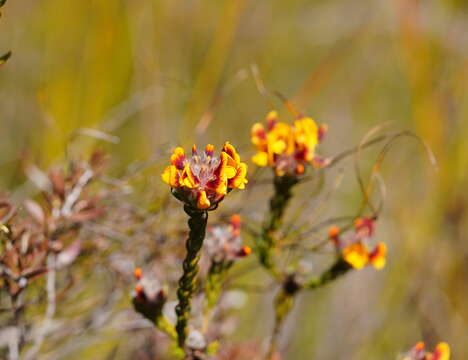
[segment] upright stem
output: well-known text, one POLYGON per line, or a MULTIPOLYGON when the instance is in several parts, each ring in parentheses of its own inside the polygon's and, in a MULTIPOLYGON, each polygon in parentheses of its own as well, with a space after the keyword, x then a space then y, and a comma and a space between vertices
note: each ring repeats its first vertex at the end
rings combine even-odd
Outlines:
POLYGON ((280 331, 285 320, 291 311, 294 305, 295 297, 302 287, 295 279, 294 275, 291 275, 286 278, 280 291, 275 298, 274 304, 275 308, 275 322, 267 354, 265 360, 271 360, 273 357, 277 348, 277 341, 280 334, 280 331))
POLYGON ((176 307, 177 320, 176 329, 178 337, 178 343, 179 347, 183 348, 188 334, 187 326, 191 309, 191 300, 196 288, 196 279, 198 272, 198 263, 200 259, 200 252, 205 236, 208 214, 206 211, 201 211, 185 205, 184 210, 189 216, 188 225, 190 230, 186 245, 187 254, 183 264, 183 274, 179 281, 179 287, 177 293, 179 303, 176 307))
POLYGON ((274 193, 270 201, 269 212, 265 220, 262 228, 262 232, 257 242, 257 249, 260 263, 267 269, 275 273, 274 266, 271 257, 271 253, 275 244, 275 232, 282 226, 285 211, 292 196, 292 189, 299 181, 296 176, 287 175, 279 176, 275 175, 274 182, 274 193))
POLYGON ((275 299, 275 322, 269 347, 265 359, 267 360, 271 360, 277 348, 277 341, 282 327, 286 318, 292 310, 296 295, 303 289, 313 290, 324 286, 345 274, 353 268, 347 262, 340 257, 331 265, 329 269, 325 270, 320 276, 309 281, 304 284, 297 283, 293 275, 288 276, 285 280, 281 289, 275 299))
POLYGON ((234 262, 230 261, 223 261, 217 262, 213 261, 210 267, 206 281, 205 289, 205 293, 206 299, 205 306, 203 312, 203 330, 206 331, 207 329, 211 314, 212 309, 214 308, 218 301, 220 296, 226 274, 234 262))

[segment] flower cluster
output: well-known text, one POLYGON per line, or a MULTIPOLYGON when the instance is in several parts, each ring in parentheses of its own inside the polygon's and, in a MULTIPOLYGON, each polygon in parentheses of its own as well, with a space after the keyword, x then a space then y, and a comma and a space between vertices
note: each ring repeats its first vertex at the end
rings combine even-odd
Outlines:
POLYGON ((152 277, 143 276, 143 272, 141 268, 135 268, 133 273, 137 281, 138 281, 134 288, 132 295, 133 302, 135 309, 150 321, 155 321, 157 317, 161 314, 164 305, 167 299, 167 294, 158 281, 152 277))
POLYGON ((245 257, 251 253, 251 247, 242 244, 242 240, 240 234, 241 221, 240 216, 236 214, 231 217, 230 225, 224 226, 217 226, 209 229, 205 243, 207 253, 213 261, 217 262, 226 261, 232 261, 240 257, 245 257))
POLYGON ((408 353, 404 354, 401 360, 450 360, 450 348, 448 344, 443 342, 438 344, 435 349, 433 353, 425 351, 425 344, 422 342, 418 342, 408 353))
POLYGON ((253 156, 252 161, 259 166, 269 166, 273 168, 278 176, 289 175, 300 175, 304 173, 306 165, 311 163, 318 165, 321 161, 316 161, 315 148, 322 139, 326 131, 326 126, 323 125, 319 126, 310 118, 306 117, 300 117, 291 125, 278 121, 278 115, 276 111, 270 111, 266 118, 266 126, 261 123, 255 123, 252 128, 251 133, 251 138, 252 142, 257 148, 257 153, 253 156))
POLYGON ((219 156, 214 156, 214 145, 208 144, 203 152, 198 153, 195 144, 192 149, 192 155, 189 159, 181 147, 177 147, 174 151, 171 157, 171 165, 167 166, 162 175, 163 181, 170 185, 173 189, 173 193, 177 198, 193 208, 205 210, 213 210, 217 205, 232 188, 244 189, 246 182, 247 165, 241 161, 236 149, 228 142, 226 141, 219 156))
POLYGON ((367 244, 374 233, 375 225, 375 218, 357 218, 354 223, 355 231, 350 243, 344 245, 341 237, 340 239, 339 229, 335 227, 330 228, 329 233, 330 238, 341 252, 343 259, 355 269, 361 269, 368 264, 372 265, 377 269, 381 269, 385 266, 387 249, 385 243, 380 242, 370 251, 368 244, 367 244))

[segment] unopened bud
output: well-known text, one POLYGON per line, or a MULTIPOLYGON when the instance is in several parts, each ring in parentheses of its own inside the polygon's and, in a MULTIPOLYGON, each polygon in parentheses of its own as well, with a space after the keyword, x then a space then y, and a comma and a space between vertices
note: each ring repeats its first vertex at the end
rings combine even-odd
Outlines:
POLYGON ((139 280, 142 278, 143 272, 141 268, 136 268, 133 270, 133 274, 136 279, 139 280))
POLYGON ((251 254, 252 250, 249 246, 243 245, 239 250, 237 254, 238 257, 245 257, 251 254))

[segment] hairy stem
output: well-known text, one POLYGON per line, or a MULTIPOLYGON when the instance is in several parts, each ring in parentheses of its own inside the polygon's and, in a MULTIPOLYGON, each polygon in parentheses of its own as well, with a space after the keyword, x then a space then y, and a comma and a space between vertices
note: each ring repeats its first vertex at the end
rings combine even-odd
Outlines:
POLYGON ((179 347, 183 348, 188 334, 187 326, 191 309, 191 300, 196 288, 196 280, 199 268, 198 264, 200 257, 200 252, 205 236, 208 214, 207 212, 194 209, 186 205, 183 210, 189 215, 188 225, 190 230, 186 245, 187 254, 183 264, 183 274, 179 281, 179 287, 177 293, 179 303, 176 307, 177 320, 176 329, 178 337, 178 343, 179 347))

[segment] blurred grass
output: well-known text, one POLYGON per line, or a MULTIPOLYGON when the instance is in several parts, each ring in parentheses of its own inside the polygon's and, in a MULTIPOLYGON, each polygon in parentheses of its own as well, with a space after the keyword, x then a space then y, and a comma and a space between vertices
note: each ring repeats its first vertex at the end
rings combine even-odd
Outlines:
MULTIPOLYGON (((249 152, 249 130, 252 123, 263 118, 272 101, 281 108, 279 100, 262 98, 249 71, 255 63, 267 87, 278 90, 292 100, 295 106, 331 127, 325 146, 327 154, 354 146, 370 128, 391 120, 391 129, 412 129, 428 143, 438 159, 439 171, 430 168, 422 150, 410 141, 400 141, 383 166, 389 196, 378 237, 388 241, 391 253, 387 270, 377 273, 363 271, 336 285, 303 298, 286 336, 291 341, 288 358, 353 359, 393 359, 394 355, 422 338, 433 343, 444 338, 454 347, 454 359, 468 358, 468 314, 467 299, 468 249, 467 237, 468 129, 468 14, 464 0, 333 1, 152 1, 94 0, 75 2, 68 0, 8 1, 0 25, 0 49, 12 49, 13 56, 0 72, 1 141, 0 146, 0 185, 12 191, 26 181, 22 167, 31 160, 44 168, 64 157, 68 142, 78 128, 97 128, 120 137, 120 144, 101 144, 113 153, 113 170, 119 174, 129 162, 147 159, 160 145, 231 141, 242 149, 245 157, 249 152)), ((354 209, 360 197, 351 170, 331 209, 354 209)), ((249 324, 241 326, 243 339, 254 335, 249 324)), ((89 138, 88 148, 97 143, 89 138)), ((87 152, 86 147, 74 151, 87 152)), ((253 304, 251 314, 257 313, 253 304)))

